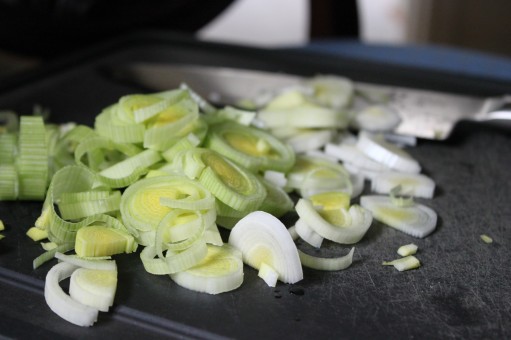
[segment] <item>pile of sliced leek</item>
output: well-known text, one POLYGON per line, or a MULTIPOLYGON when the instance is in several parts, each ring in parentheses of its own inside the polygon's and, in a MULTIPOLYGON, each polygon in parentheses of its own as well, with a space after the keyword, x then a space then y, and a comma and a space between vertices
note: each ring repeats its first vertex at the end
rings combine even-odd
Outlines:
POLYGON ((216 108, 186 86, 159 93, 126 95, 102 110, 96 117, 94 128, 73 124, 58 126, 45 123, 40 116, 18 116, 10 112, 0 113, 0 200, 35 199, 44 201, 41 214, 27 234, 46 250, 34 262, 34 269, 55 257, 62 261, 48 272, 45 296, 51 309, 68 321, 84 326, 92 325, 98 313, 112 305, 117 275, 87 270, 113 270, 111 256, 137 252, 146 271, 154 275, 168 275, 177 285, 196 291, 216 294, 233 290, 243 285, 243 263, 255 268, 268 286, 275 286, 277 282, 294 283, 303 279, 302 266, 323 270, 341 270, 351 266, 355 244, 364 237, 374 218, 413 236, 424 237, 435 229, 437 215, 430 209, 413 201, 412 196, 432 198, 435 182, 420 173, 421 167, 404 149, 384 139, 383 133, 394 128, 400 121, 395 112, 381 104, 362 107, 349 79, 333 76, 317 76, 296 87, 284 89, 261 98, 247 98, 256 111, 232 107, 216 108), (337 257, 317 257, 302 250, 295 242, 298 238, 318 249, 326 240, 347 247, 345 255, 337 257), (279 219, 294 210, 298 216, 294 226, 286 228, 279 219), (354 202, 363 192, 365 179, 371 181, 371 189, 382 196, 360 196, 360 205, 354 202), (72 290, 68 296, 60 288, 59 281, 71 276, 72 290), (361 131, 356 137, 345 130, 356 125, 361 131), (219 226, 229 231, 228 242, 219 232, 219 226), (73 250, 75 255, 62 255, 73 250))

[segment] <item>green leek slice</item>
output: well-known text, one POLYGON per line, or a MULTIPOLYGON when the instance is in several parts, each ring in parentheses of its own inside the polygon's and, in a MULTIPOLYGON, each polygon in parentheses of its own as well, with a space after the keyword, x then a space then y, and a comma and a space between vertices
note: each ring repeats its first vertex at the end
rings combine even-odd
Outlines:
POLYGON ((63 193, 58 203, 59 211, 63 219, 69 220, 78 219, 97 214, 113 212, 119 210, 121 197, 120 191, 84 191, 86 192, 67 193, 63 193))
POLYGON ((14 164, 15 158, 16 153, 17 155, 17 135, 13 133, 0 133, 0 165, 10 165, 14 164))
POLYGON ((48 234, 47 230, 44 230, 36 227, 32 227, 27 231, 26 235, 34 241, 40 241, 45 239, 48 238, 48 234))
POLYGON ((286 172, 293 166, 295 158, 293 150, 287 145, 266 131, 252 127, 243 125, 230 121, 211 125, 206 142, 207 147, 216 151, 253 172, 260 171, 270 170, 286 172))
POLYGON ((65 293, 60 286, 59 282, 71 276, 72 274, 78 267, 74 265, 65 262, 61 262, 51 268, 46 276, 44 294, 46 302, 52 311, 67 321, 82 327, 91 326, 97 321, 98 313, 98 309, 85 305, 75 300, 65 293))
POLYGON ((234 209, 241 211, 252 211, 258 208, 263 201, 266 195, 266 191, 263 185, 254 174, 242 167, 227 159, 220 154, 212 150, 201 148, 197 148, 185 151, 181 158, 185 159, 186 167, 185 172, 189 177, 196 178, 219 200, 234 209))
POLYGON ((286 227, 275 217, 265 212, 260 211, 256 211, 249 214, 238 222, 231 231, 229 238, 229 244, 241 251, 243 258, 243 262, 256 269, 259 270, 263 262, 279 273, 279 280, 285 283, 295 283, 303 279, 303 274, 297 249, 286 227))
POLYGON ((0 200, 15 200, 18 198, 19 190, 19 181, 18 172, 14 164, 0 164, 0 200))
POLYGON ((116 103, 104 109, 95 119, 95 129, 99 135, 108 138, 117 143, 139 143, 143 142, 146 128, 142 123, 138 124, 133 121, 119 118, 118 112, 120 111, 118 103, 116 103))
POLYGON ((17 163, 19 174, 19 189, 18 198, 24 200, 43 200, 44 198, 48 183, 48 151, 46 141, 46 131, 42 117, 30 116, 21 116, 20 121, 19 146, 19 154, 17 163))
POLYGON ((352 263, 353 254, 355 249, 354 246, 347 255, 339 257, 327 258, 316 257, 299 250, 300 259, 303 266, 318 270, 333 271, 343 270, 349 267, 352 263))
POLYGON ((243 281, 243 263, 241 257, 241 253, 229 245, 219 246, 208 245, 206 258, 193 267, 184 271, 172 274, 170 276, 174 282, 183 287, 191 290, 213 294, 217 294, 233 290, 239 287, 243 281))
POLYGON ((417 203, 411 206, 396 206, 388 196, 362 196, 359 203, 365 208, 371 211, 375 219, 387 225, 412 236, 419 238, 425 237, 435 230, 437 222, 437 214, 430 208, 424 205, 417 203))

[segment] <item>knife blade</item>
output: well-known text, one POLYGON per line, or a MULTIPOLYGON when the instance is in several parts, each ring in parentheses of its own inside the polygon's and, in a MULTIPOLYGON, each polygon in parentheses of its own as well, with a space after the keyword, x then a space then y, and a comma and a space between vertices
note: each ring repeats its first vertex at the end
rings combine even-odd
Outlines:
MULTIPOLYGON (((184 83, 205 98, 215 103, 233 104, 245 99, 255 98, 260 95, 287 87, 302 84, 306 78, 292 74, 225 67, 184 64, 135 62, 114 66, 108 70, 109 77, 143 86, 152 90, 162 91, 178 87, 184 83)), ((511 104, 511 94, 497 97, 480 97, 385 85, 354 82, 355 93, 377 93, 379 97, 385 98, 388 105, 397 111, 401 118, 401 122, 394 132, 398 134, 407 135, 428 139, 444 140, 448 138, 456 124, 461 120, 511 122, 511 110, 505 106, 511 104)))

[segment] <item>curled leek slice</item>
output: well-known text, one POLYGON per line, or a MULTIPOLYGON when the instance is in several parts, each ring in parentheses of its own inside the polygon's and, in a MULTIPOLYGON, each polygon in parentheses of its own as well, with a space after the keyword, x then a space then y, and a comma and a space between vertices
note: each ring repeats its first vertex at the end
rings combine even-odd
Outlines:
POLYGON ((435 187, 435 182, 430 178, 421 174, 417 174, 394 172, 386 172, 378 175, 371 180, 371 188, 375 193, 384 194, 390 194, 392 189, 400 185, 402 192, 415 197, 433 198, 435 187))
POLYGON ((292 147, 292 149, 297 153, 302 153, 319 149, 329 143, 332 139, 334 135, 334 130, 322 129, 315 130, 310 129, 299 131, 294 135, 284 140, 292 147))
POLYGON ((60 286, 59 282, 71 276, 72 274, 78 267, 69 263, 61 262, 51 268, 46 277, 44 293, 45 299, 50 309, 62 318, 76 325, 84 327, 87 326, 91 326, 97 321, 98 313, 98 309, 86 305, 75 300, 65 293, 60 286))
POLYGON ((259 207, 263 201, 266 195, 266 190, 262 184, 256 176, 246 169, 229 160, 220 154, 212 150, 201 148, 187 150, 183 155, 186 168, 185 172, 189 177, 196 178, 220 201, 232 208, 241 211, 253 211, 259 207))
POLYGON ((375 136, 368 133, 360 132, 357 147, 370 158, 395 170, 408 173, 420 173, 421 167, 417 161, 410 156, 407 152, 391 143, 385 141, 382 136, 375 136))
POLYGON ((219 246, 208 245, 206 257, 195 266, 187 270, 172 274, 170 276, 174 282, 183 287, 191 290, 213 294, 217 294, 233 290, 239 287, 243 281, 243 265, 241 253, 229 245, 219 246))
POLYGON ((96 174, 91 171, 87 168, 82 166, 66 166, 58 171, 53 178, 47 193, 41 216, 36 223, 37 226, 48 231, 48 239, 59 244, 73 242, 75 241, 77 231, 82 227, 94 224, 99 224, 121 230, 126 230, 125 226, 117 219, 107 214, 95 214, 73 222, 65 220, 57 213, 55 205, 64 193, 74 193, 88 191, 93 189, 97 186, 101 185, 96 174))
POLYGON ((229 244, 241 251, 243 258, 243 262, 258 270, 259 270, 263 262, 279 273, 279 280, 285 283, 294 283, 303 279, 303 273, 297 249, 289 233, 284 225, 275 217, 267 213, 260 211, 256 211, 249 214, 238 222, 231 231, 229 238, 229 244))
POLYGON ((99 135, 108 138, 117 143, 139 143, 143 142, 146 129, 145 125, 141 123, 135 123, 132 117, 128 119, 118 112, 123 112, 120 109, 119 104, 116 103, 104 109, 95 119, 95 129, 99 135))
POLYGON ((325 153, 341 161, 346 164, 348 163, 359 168, 371 171, 378 172, 388 171, 391 169, 389 167, 374 160, 370 158, 365 154, 355 145, 345 143, 339 144, 332 144, 330 143, 325 146, 325 153))
POLYGON ((83 304, 97 309, 106 313, 113 304, 117 286, 117 270, 104 270, 84 268, 77 268, 71 275, 69 290, 69 294, 74 300, 83 304))
POLYGON ((344 167, 340 164, 321 157, 300 155, 296 159, 295 165, 288 174, 288 187, 300 191, 301 195, 307 197, 314 194, 327 191, 345 191, 351 194, 352 186, 350 179, 350 175, 344 167), (331 182, 335 179, 334 183, 331 182))
POLYGON ((424 205, 417 203, 410 206, 396 206, 388 196, 380 196, 372 195, 370 196, 362 196, 360 200, 360 204, 371 212, 376 220, 412 236, 419 238, 425 237, 435 230, 437 222, 437 213, 430 208, 424 205))
POLYGON ((347 255, 339 257, 327 258, 323 258, 310 255, 300 250, 299 250, 300 259, 303 266, 318 270, 333 271, 342 270, 348 268, 352 263, 353 255, 355 248, 353 247, 347 255))
POLYGON ((81 268, 84 268, 98 270, 117 270, 117 266, 115 261, 113 260, 102 259, 98 260, 94 259, 94 260, 82 258, 77 256, 71 255, 66 255, 60 252, 55 252, 55 258, 68 263, 72 264, 81 268))
POLYGON ((120 191, 96 191, 90 190, 90 191, 71 193, 63 193, 58 203, 59 210, 63 219, 69 220, 78 219, 97 214, 113 212, 119 210, 121 195, 120 191))
POLYGON ((360 241, 369 228, 372 222, 372 217, 369 211, 359 206, 355 205, 351 206, 349 210, 341 209, 336 209, 319 211, 320 209, 315 208, 309 199, 299 199, 295 207, 298 216, 318 234, 325 238, 338 243, 345 244, 352 244, 360 241))
MULTIPOLYGON (((155 233, 160 223, 168 213, 175 209, 170 206, 192 207, 194 200, 198 202, 197 208, 206 208, 209 204, 210 200, 208 191, 198 182, 181 175, 171 175, 146 178, 142 179, 131 185, 125 190, 121 198, 120 212, 123 220, 130 231, 134 230, 140 234, 137 238, 137 242, 145 246, 154 244, 155 237, 155 233), (142 234, 148 232, 147 237, 142 234)), ((211 213, 212 209, 202 211, 205 214, 211 213)))
POLYGON ((305 221, 300 218, 295 222, 294 229, 300 238, 306 242, 314 247, 319 248, 320 248, 324 238, 313 230, 305 221))
POLYGON ((293 166, 295 158, 293 150, 287 145, 266 131, 252 127, 243 125, 230 121, 211 125, 206 143, 207 147, 216 151, 253 172, 260 171, 270 170, 286 172, 293 166))

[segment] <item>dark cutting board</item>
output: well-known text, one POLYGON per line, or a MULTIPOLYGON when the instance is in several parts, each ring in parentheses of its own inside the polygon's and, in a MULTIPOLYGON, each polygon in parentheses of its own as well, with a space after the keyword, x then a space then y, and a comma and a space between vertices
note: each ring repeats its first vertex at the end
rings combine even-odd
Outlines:
MULTIPOLYGON (((252 268, 245 267, 245 281, 239 289, 215 296, 193 292, 177 286, 167 276, 154 276, 145 272, 136 254, 115 256, 119 269, 119 284, 114 306, 109 313, 100 313, 98 322, 92 328, 83 328, 67 323, 49 310, 43 297, 44 277, 54 261, 33 271, 31 262, 43 249, 23 234, 33 224, 41 209, 41 202, 0 202, 0 217, 6 225, 5 238, 0 241, 0 335, 18 338, 117 338, 126 337, 221 338, 393 338, 486 338, 503 339, 511 337, 511 207, 511 136, 509 131, 464 122, 447 142, 419 140, 418 146, 409 150, 438 185, 434 200, 419 200, 437 211, 439 218, 437 230, 426 239, 416 239, 375 222, 365 237, 356 247, 353 265, 345 271, 326 272, 304 269, 304 280, 294 285, 279 284, 276 288, 267 287, 252 268), (417 270, 402 272, 381 265, 382 261, 397 258, 397 247, 414 241, 419 247, 418 257, 423 265, 417 270), (479 239, 482 233, 492 236, 495 242, 487 245, 479 239)), ((511 94, 511 84, 507 83, 328 56, 321 57, 296 51, 276 51, 197 42, 186 38, 157 33, 148 33, 127 37, 89 50, 26 75, 0 81, 0 109, 11 109, 23 114, 30 114, 35 103, 51 110, 51 121, 59 123, 69 121, 90 124, 102 108, 114 102, 122 95, 144 90, 108 79, 102 71, 108 65, 134 61, 166 61, 251 68, 311 75, 318 73, 336 73, 360 80, 483 95, 511 94)), ((326 254, 346 254, 349 247, 326 243, 326 254)))

